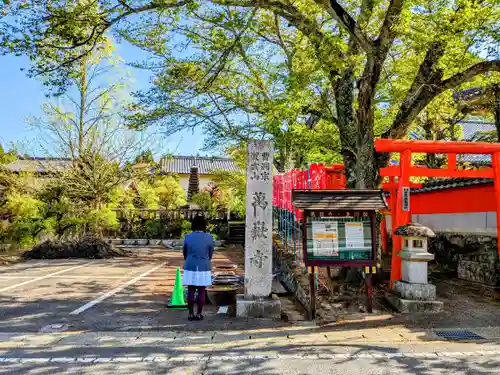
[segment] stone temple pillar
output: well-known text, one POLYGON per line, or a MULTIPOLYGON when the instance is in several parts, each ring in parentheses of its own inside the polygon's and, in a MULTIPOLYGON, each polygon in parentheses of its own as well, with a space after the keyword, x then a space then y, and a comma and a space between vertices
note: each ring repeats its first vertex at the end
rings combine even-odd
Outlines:
POLYGON ((280 300, 275 296, 271 295, 272 275, 272 191, 273 145, 271 141, 249 141, 248 146, 247 165, 245 246, 245 294, 237 297, 237 316, 261 318, 281 318, 281 309, 280 300))

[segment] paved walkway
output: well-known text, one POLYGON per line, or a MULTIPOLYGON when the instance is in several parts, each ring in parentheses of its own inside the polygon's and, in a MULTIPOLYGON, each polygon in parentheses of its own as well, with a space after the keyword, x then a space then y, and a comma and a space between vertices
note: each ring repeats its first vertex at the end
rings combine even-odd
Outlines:
POLYGON ((487 333, 471 328, 473 332, 482 333, 485 340, 470 342, 452 342, 440 340, 434 331, 417 331, 401 328, 370 329, 350 331, 327 328, 319 329, 304 325, 295 327, 224 332, 113 332, 30 334, 0 333, 0 374, 29 374, 80 373, 85 374, 97 371, 101 374, 165 374, 257 374, 261 375, 284 374, 304 375, 309 374, 368 374, 385 373, 458 374, 465 373, 484 374, 500 372, 500 327, 492 327, 487 333))

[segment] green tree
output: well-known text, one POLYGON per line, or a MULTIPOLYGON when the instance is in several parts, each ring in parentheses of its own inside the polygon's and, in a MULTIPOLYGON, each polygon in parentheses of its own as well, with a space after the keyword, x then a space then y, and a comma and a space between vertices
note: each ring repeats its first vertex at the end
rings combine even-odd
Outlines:
POLYGON ((179 180, 175 177, 170 175, 166 176, 159 177, 155 179, 155 190, 158 195, 159 199, 159 204, 166 209, 175 209, 186 204, 186 193, 180 184, 179 180))
MULTIPOLYGON (((112 30, 150 51, 153 58, 171 61, 174 69, 180 66, 178 59, 172 58, 175 45, 189 46, 193 43, 200 52, 200 73, 207 88, 214 87, 214 91, 205 90, 222 109, 222 116, 239 101, 228 101, 220 92, 220 83, 231 76, 225 73, 245 64, 245 55, 249 57, 250 67, 261 68, 251 51, 262 51, 260 58, 271 65, 280 60, 286 61, 284 52, 278 53, 261 48, 254 42, 256 30, 265 30, 262 43, 269 45, 276 34, 260 26, 275 16, 292 36, 293 44, 301 53, 291 59, 298 65, 307 56, 313 56, 314 70, 306 64, 305 80, 314 81, 317 87, 330 89, 324 95, 328 108, 306 97, 306 112, 320 119, 334 118, 340 140, 340 151, 346 168, 349 185, 356 188, 373 187, 378 183, 378 167, 386 165, 389 156, 375 154, 374 137, 403 138, 420 113, 437 97, 449 90, 460 87, 480 76, 495 79, 496 75, 484 73, 500 70, 498 55, 498 23, 500 9, 494 1, 459 0, 455 2, 399 0, 382 1, 364 0, 339 2, 334 0, 169 0, 157 2, 140 2, 132 0, 81 2, 73 5, 55 4, 46 0, 28 4, 21 0, 8 0, 2 8, 7 20, 0 26, 4 51, 28 55, 34 61, 32 73, 47 74, 47 82, 64 86, 66 73, 82 57, 98 45, 108 30, 112 30), (178 34, 181 29, 203 30, 207 23, 214 31, 208 34, 178 34), (204 48, 205 43, 216 48, 204 48)), ((239 99, 243 99, 242 116, 255 116, 249 123, 253 127, 243 136, 276 137, 277 132, 265 131, 255 134, 253 125, 268 118, 273 111, 248 111, 255 93, 266 94, 260 87, 259 77, 267 82, 274 69, 255 76, 248 67, 231 85, 242 87, 239 99), (244 74, 252 85, 251 94, 241 80, 244 74)), ((274 117, 284 119, 273 123, 288 130, 298 123, 291 115, 305 103, 294 99, 287 106, 285 94, 283 106, 274 106, 282 113, 274 117)), ((162 68, 171 64, 152 65, 156 75, 153 84, 158 93, 173 91, 162 78, 167 76, 162 68)), ((153 106, 142 113, 156 120, 164 119, 163 107, 153 106)), ((190 112, 199 105, 204 106, 198 95, 199 86, 195 86, 195 97, 187 101, 190 112)), ((187 61, 189 69, 180 69, 195 83, 201 81, 192 70, 193 61, 187 61)), ((297 92, 307 95, 308 91, 302 86, 297 92)), ((191 87, 182 87, 177 89, 190 93, 191 87)), ((271 92, 273 99, 276 91, 283 88, 277 86, 271 92)), ((236 119, 228 117, 230 126, 236 119)))
POLYGON ((78 218, 73 225, 84 225, 84 230, 97 230, 100 224, 105 228, 115 228, 117 220, 111 213, 117 188, 132 178, 141 178, 145 171, 133 169, 131 165, 122 166, 142 149, 144 142, 143 136, 125 126, 120 115, 123 108, 127 77, 119 66, 119 60, 114 54, 114 48, 108 39, 103 39, 96 50, 76 61, 68 77, 69 89, 55 100, 50 100, 43 106, 44 117, 30 120, 43 149, 69 160, 67 168, 58 172, 58 181, 62 201, 68 200, 68 204, 72 206, 70 212, 78 218))
POLYGON ((146 150, 144 151, 135 157, 134 162, 136 164, 141 164, 145 163, 150 164, 154 163, 154 159, 153 156, 152 151, 148 150, 146 150))
POLYGON ((246 176, 245 172, 246 162, 246 148, 231 148, 226 150, 236 164, 241 169, 238 171, 234 171, 216 170, 214 176, 214 181, 220 193, 216 198, 216 202, 222 205, 231 213, 235 213, 242 217, 245 215, 246 193, 246 176))
POLYGON ((120 59, 116 56, 114 47, 110 41, 106 40, 91 54, 82 57, 75 66, 68 79, 68 90, 56 98, 47 101, 42 107, 43 117, 30 119, 30 124, 35 133, 41 149, 48 154, 70 159, 74 161, 81 157, 99 157, 111 162, 122 164, 129 160, 140 151, 145 143, 145 137, 127 128, 123 122, 121 115, 125 105, 127 77, 120 65, 120 59))
POLYGON ((152 184, 147 181, 139 181, 137 184, 137 198, 134 203, 137 208, 152 209, 157 210, 159 207, 160 198, 156 186, 152 184))
POLYGON ((194 194, 191 200, 194 204, 198 205, 202 211, 208 214, 213 214, 215 211, 214 203, 212 198, 209 192, 207 191, 201 191, 201 192, 194 194))

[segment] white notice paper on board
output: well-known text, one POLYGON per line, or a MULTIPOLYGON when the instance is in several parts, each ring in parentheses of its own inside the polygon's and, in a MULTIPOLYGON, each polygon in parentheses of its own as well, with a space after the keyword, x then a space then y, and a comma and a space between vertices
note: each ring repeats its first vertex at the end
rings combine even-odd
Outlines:
POLYGON ((357 222, 350 222, 345 224, 346 248, 350 249, 355 248, 365 248, 364 239, 364 232, 363 223, 357 222))
POLYGON ((338 227, 337 222, 312 222, 313 242, 313 252, 314 256, 338 256, 339 252, 338 235, 338 227))

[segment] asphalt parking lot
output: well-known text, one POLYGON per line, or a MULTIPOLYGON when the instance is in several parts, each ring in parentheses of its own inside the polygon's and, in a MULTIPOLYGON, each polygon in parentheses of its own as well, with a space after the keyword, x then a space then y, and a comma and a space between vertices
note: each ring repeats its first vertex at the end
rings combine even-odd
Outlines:
MULTIPOLYGON (((174 285, 176 268, 182 265, 183 260, 181 252, 177 250, 153 249, 143 249, 136 257, 105 260, 50 260, 28 261, 0 268, 0 332, 48 332, 71 331, 142 330, 180 329, 187 328, 186 312, 166 309, 166 304, 174 285)), ((212 324, 230 324, 233 320, 217 315, 215 306, 207 306, 205 326, 212 324)), ((216 253, 213 262, 219 264, 232 262, 225 255, 216 253)))

